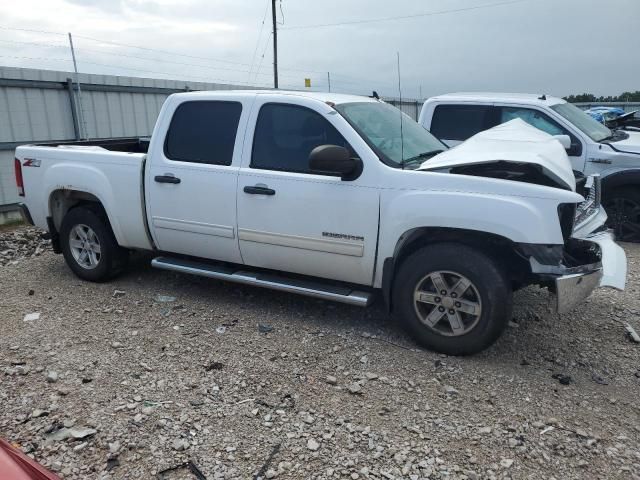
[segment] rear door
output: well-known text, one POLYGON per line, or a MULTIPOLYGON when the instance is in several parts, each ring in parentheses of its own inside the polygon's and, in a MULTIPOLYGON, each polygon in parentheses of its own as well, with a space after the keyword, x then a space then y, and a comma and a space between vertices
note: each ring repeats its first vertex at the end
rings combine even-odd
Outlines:
POLYGON ((308 165, 309 153, 317 146, 327 144, 344 146, 363 159, 369 152, 356 152, 345 138, 356 134, 335 109, 308 98, 292 96, 286 103, 276 103, 281 97, 273 98, 267 94, 257 95, 249 125, 242 167, 239 174, 238 193, 238 227, 240 246, 244 262, 249 265, 368 285, 372 283, 379 214, 379 188, 371 186, 374 173, 372 165, 365 162, 362 174, 355 180, 343 181, 338 177, 318 174, 310 171, 308 165))
POLYGON ((242 146, 242 135, 250 107, 248 96, 233 100, 227 97, 223 100, 190 100, 181 102, 176 108, 165 130, 166 135, 156 131, 153 136, 160 135, 165 141, 161 144, 153 144, 146 176, 148 217, 151 231, 157 247, 163 251, 239 263, 241 259, 237 242, 235 197, 242 146))
POLYGON ((448 146, 453 147, 465 141, 475 134, 493 127, 497 124, 494 111, 492 105, 488 104, 440 104, 435 106, 432 118, 430 132, 448 146))

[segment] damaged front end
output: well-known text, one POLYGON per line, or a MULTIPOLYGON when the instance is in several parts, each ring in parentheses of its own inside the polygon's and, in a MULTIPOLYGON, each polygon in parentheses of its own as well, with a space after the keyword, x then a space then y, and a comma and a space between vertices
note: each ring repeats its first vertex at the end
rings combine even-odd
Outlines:
POLYGON ((585 201, 579 204, 561 204, 558 209, 559 219, 565 240, 564 245, 520 245, 520 254, 527 259, 536 283, 547 287, 556 294, 556 308, 559 313, 567 312, 582 302, 598 287, 607 287, 623 290, 625 286, 627 265, 625 252, 615 241, 614 234, 604 226, 606 215, 600 203, 601 187, 599 176, 595 175, 586 178, 584 182, 577 182, 585 201))
POLYGON ((625 288, 626 272, 626 257, 623 249, 615 243, 613 234, 608 230, 593 233, 584 238, 571 238, 563 245, 546 246, 542 245, 521 245, 521 253, 529 258, 530 267, 537 283, 548 288, 556 294, 556 308, 559 313, 567 312, 581 303, 598 287, 609 287, 621 290, 625 288))
POLYGON ((606 214, 601 205, 601 184, 599 175, 584 176, 581 172, 572 170, 566 151, 558 140, 518 119, 511 121, 475 135, 465 142, 424 162, 418 169, 468 176, 478 176, 515 182, 520 182, 576 192, 585 199, 580 203, 560 203, 557 212, 562 235, 563 244, 518 244, 516 251, 528 266, 525 277, 519 278, 517 285, 537 284, 546 287, 556 294, 558 312, 566 312, 582 302, 596 287, 610 287, 622 290, 625 285, 627 264, 624 250, 615 243, 613 234, 605 228, 606 214))

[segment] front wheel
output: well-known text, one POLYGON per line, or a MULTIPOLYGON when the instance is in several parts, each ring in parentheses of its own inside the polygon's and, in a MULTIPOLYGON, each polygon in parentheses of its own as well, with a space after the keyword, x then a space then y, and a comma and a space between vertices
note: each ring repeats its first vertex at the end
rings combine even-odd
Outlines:
POLYGON ((444 243, 426 246, 406 258, 398 270, 393 290, 394 306, 403 325, 417 342, 432 350, 451 355, 467 355, 479 352, 494 343, 507 325, 512 309, 512 288, 503 268, 494 260, 479 250, 460 244, 444 243))
POLYGON ((623 241, 636 242, 640 242, 640 187, 623 187, 615 190, 608 194, 603 203, 606 212, 608 217, 606 225, 613 229, 617 240, 623 241))
POLYGON ((102 282, 108 280, 120 272, 125 267, 129 253, 118 245, 105 214, 98 208, 77 207, 69 211, 63 219, 60 231, 60 237, 63 255, 68 265, 77 276, 85 280, 96 282, 102 282))

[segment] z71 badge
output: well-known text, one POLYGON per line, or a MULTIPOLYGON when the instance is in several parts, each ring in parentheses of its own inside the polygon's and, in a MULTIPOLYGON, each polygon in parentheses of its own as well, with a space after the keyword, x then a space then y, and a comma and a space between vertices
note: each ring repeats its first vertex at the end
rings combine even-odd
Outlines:
POLYGON ((23 166, 26 167, 40 167, 41 165, 41 161, 36 159, 26 158, 24 161, 23 166))

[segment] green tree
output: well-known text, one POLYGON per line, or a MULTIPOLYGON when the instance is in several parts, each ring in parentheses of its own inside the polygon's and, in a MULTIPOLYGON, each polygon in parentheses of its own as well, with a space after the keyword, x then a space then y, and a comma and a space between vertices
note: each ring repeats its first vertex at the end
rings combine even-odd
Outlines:
POLYGON ((574 95, 569 95, 563 98, 570 103, 583 102, 589 103, 622 102, 640 102, 640 91, 636 91, 632 92, 623 92, 622 94, 615 96, 601 96, 597 97, 594 95, 589 93, 585 93, 574 95))

